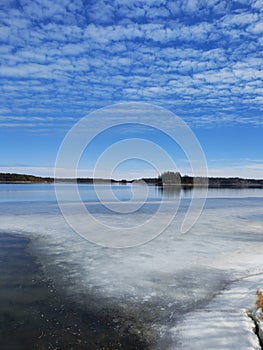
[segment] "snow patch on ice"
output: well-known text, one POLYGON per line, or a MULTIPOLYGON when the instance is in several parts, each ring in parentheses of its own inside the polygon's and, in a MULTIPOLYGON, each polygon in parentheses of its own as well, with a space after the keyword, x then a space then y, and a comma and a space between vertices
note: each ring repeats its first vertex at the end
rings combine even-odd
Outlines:
POLYGON ((195 350, 211 349, 216 350, 232 350, 236 349, 241 350, 257 350, 261 349, 258 338, 254 331, 255 324, 248 315, 255 307, 256 294, 255 293, 259 285, 263 285, 263 274, 255 275, 242 279, 232 284, 230 288, 219 295, 202 310, 197 310, 188 314, 180 325, 170 330, 178 342, 178 350, 182 349, 195 350))

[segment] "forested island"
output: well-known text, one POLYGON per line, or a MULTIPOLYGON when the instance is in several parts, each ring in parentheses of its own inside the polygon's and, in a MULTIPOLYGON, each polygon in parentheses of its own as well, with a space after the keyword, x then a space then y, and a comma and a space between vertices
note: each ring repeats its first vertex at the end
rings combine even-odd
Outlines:
POLYGON ((211 177, 207 178, 203 177, 194 177, 186 175, 181 176, 179 172, 176 173, 168 171, 162 174, 157 178, 145 178, 130 180, 98 179, 88 178, 80 178, 74 179, 64 178, 56 179, 52 177, 43 177, 25 174, 9 173, 0 173, 0 183, 5 184, 11 183, 24 184, 44 183, 48 184, 56 182, 67 183, 85 183, 90 184, 94 183, 99 184, 118 184, 139 183, 144 182, 148 184, 159 186, 175 186, 188 187, 186 188, 207 186, 210 188, 263 188, 263 179, 247 179, 236 177, 225 178, 223 177, 211 177))

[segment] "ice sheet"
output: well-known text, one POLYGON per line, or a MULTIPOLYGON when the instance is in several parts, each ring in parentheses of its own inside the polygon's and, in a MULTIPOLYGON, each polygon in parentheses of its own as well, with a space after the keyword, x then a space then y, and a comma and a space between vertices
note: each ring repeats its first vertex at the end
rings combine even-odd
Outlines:
MULTIPOLYGON (((219 325, 211 328, 219 349, 226 345, 226 339, 233 341, 233 325, 238 325, 237 339, 240 345, 246 343, 246 349, 256 349, 256 341, 251 328, 251 321, 244 311, 249 303, 239 304, 240 295, 254 299, 256 290, 263 284, 262 278, 257 277, 252 281, 246 280, 250 287, 243 292, 239 284, 239 293, 227 294, 224 300, 226 307, 222 310, 221 306, 222 299, 214 299, 218 294, 237 280, 263 271, 262 249, 263 245, 263 226, 262 213, 263 199, 259 197, 222 198, 218 197, 208 199, 203 212, 195 226, 186 234, 180 234, 180 225, 184 217, 188 199, 182 201, 177 217, 158 238, 137 248, 119 249, 110 249, 97 246, 85 240, 68 227, 55 202, 51 200, 1 203, 0 208, 1 230, 29 234, 33 240, 32 247, 46 270, 69 297, 84 302, 87 295, 97 296, 109 306, 119 307, 124 311, 142 319, 149 329, 159 334, 160 348, 172 348, 181 339, 187 348, 194 337, 199 336, 200 347, 210 349, 206 334, 199 330, 212 324, 219 325), (212 310, 209 303, 213 300, 217 300, 216 306, 212 310)), ((93 199, 85 204, 98 220, 115 225, 124 226, 128 223, 144 221, 152 213, 158 199, 153 197, 139 212, 119 215, 109 212, 93 199)), ((68 203, 72 208, 72 214, 81 221, 79 213, 74 210, 74 203, 68 203)), ((92 225, 87 225, 86 229, 92 231, 92 225)), ((164 221, 166 213, 162 213, 164 221)))

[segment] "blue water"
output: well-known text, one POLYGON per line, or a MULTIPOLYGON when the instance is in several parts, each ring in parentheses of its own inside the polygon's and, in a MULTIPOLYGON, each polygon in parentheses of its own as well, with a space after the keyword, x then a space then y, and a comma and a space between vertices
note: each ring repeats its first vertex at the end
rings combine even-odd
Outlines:
MULTIPOLYGON (((55 190, 53 184, 0 184, 0 202, 37 201, 56 201, 55 190)), ((237 198, 256 197, 263 198, 263 189, 216 189, 208 189, 208 198, 237 198)), ((192 197, 192 190, 180 190, 177 188, 169 187, 163 191, 157 186, 148 186, 149 195, 148 196, 148 200, 159 200, 163 198, 169 199, 174 198, 188 198, 192 197)), ((114 185, 96 185, 95 189, 100 193, 102 193, 107 197, 111 198, 112 191, 118 200, 131 200, 132 187, 130 184, 124 185, 112 184, 114 185)), ((98 196, 97 196, 93 185, 89 184, 77 184, 82 199, 86 201, 94 201, 98 200, 98 196)), ((75 185, 69 184, 59 184, 58 186, 68 193, 68 197, 70 200, 70 193, 75 185)), ((201 187, 200 189, 194 189, 198 196, 203 197, 205 192, 201 187)), ((142 185, 133 185, 138 189, 140 189, 142 185)))

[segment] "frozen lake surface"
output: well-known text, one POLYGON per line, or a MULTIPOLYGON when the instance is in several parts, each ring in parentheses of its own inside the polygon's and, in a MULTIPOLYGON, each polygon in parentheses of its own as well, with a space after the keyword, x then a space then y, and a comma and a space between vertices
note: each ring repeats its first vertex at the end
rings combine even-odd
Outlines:
MULTIPOLYGON (((98 198, 103 198, 104 203, 114 203, 110 186, 100 184, 97 195, 91 185, 80 185, 80 195, 87 209, 96 219, 106 225, 119 226, 125 234, 128 225, 139 224, 149 219, 164 201, 164 209, 160 216, 163 221, 178 205, 178 210, 174 219, 159 236, 147 243, 133 248, 117 249, 98 246, 84 239, 68 226, 62 215, 57 203, 53 185, 0 185, 0 229, 1 233, 19 235, 30 238, 29 250, 38 260, 42 267, 44 274, 53 281, 54 287, 69 302, 77 303, 80 308, 91 310, 94 314, 107 316, 111 320, 103 330, 107 334, 120 334, 119 348, 133 349, 145 347, 151 349, 235 349, 259 349, 257 338, 252 330, 253 325, 246 312, 254 303, 256 290, 263 286, 263 190, 253 189, 210 189, 202 215, 188 233, 182 234, 180 228, 192 195, 192 191, 161 191, 152 185, 148 189, 147 201, 135 211, 131 212, 116 213, 100 202, 98 198), (125 343, 123 333, 136 338, 130 338, 129 343, 125 343)), ((113 185, 113 191, 116 201, 120 200, 123 208, 130 205, 132 201, 132 190, 130 185, 113 185)), ((65 194, 65 201, 80 223, 81 218, 71 197, 71 185, 60 185, 65 194)), ((97 348, 115 349, 106 336, 102 337, 97 348)), ((140 184, 136 189, 136 200, 140 199, 140 184)), ((195 195, 201 198, 205 193, 199 188, 195 195)), ((86 223, 84 229, 92 231, 92 224, 86 223)), ((76 343, 75 348, 81 350, 81 345, 76 343)), ((148 226, 149 231, 155 227, 148 226)), ((98 235, 103 233, 93 232, 98 235)))

